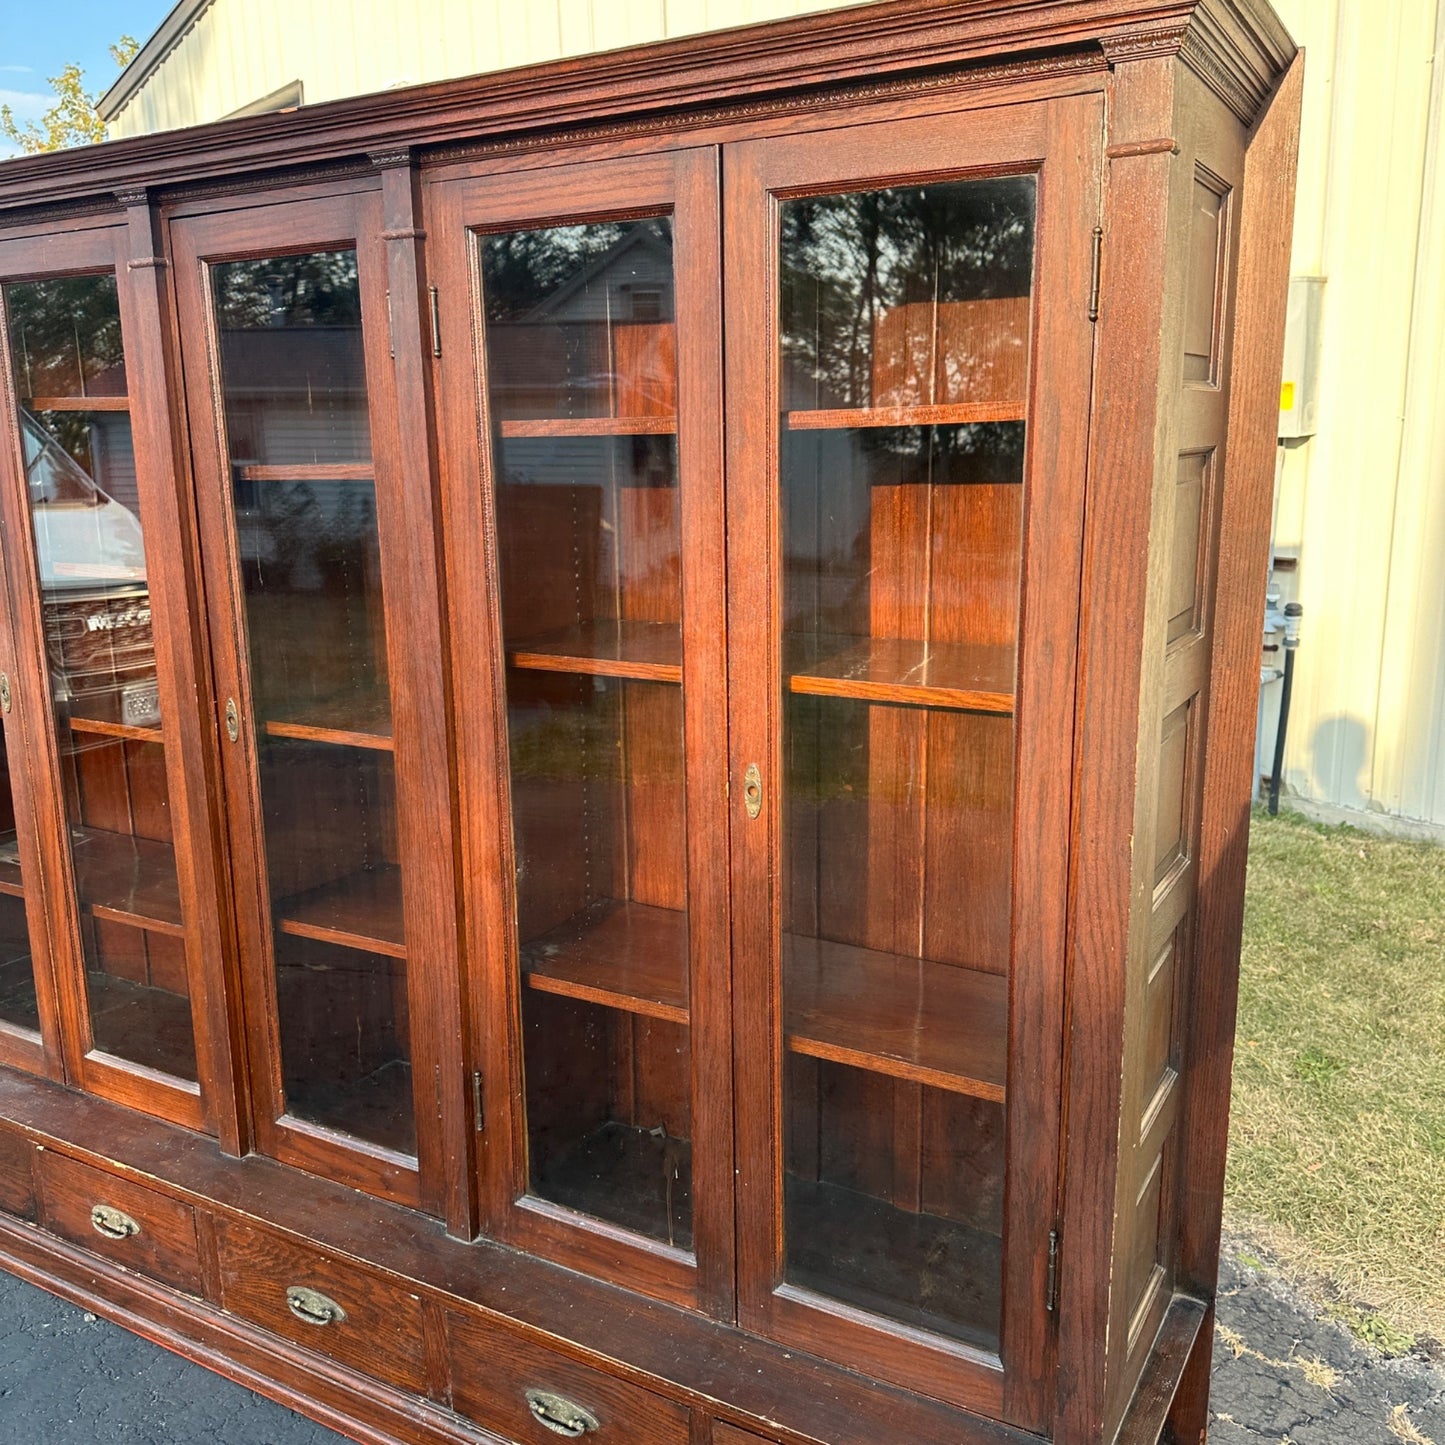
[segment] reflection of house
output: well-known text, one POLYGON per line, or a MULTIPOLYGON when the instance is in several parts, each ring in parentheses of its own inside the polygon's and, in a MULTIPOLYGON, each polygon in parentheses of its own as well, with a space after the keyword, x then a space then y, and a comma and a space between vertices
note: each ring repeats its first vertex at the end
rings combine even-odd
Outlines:
POLYGON ((280 327, 222 331, 222 352, 227 384, 227 425, 232 455, 238 463, 307 464, 347 455, 363 461, 370 455, 363 359, 355 327, 280 327))

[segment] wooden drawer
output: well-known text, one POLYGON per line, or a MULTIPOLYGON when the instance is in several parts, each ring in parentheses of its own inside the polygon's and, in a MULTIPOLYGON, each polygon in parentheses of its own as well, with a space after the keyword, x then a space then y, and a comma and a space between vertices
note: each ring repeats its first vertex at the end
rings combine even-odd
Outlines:
POLYGON ((421 1297, 365 1268, 266 1231, 227 1220, 217 1220, 215 1231, 219 1263, 222 1307, 266 1329, 368 1375, 421 1395, 427 1390, 421 1297))
POLYGON ((203 1294, 195 1212, 189 1205, 130 1180, 121 1178, 45 1148, 38 1152, 43 1224, 51 1232, 125 1267, 191 1294, 203 1294))
POLYGON ((32 1166, 35 1150, 27 1138, 7 1130, 0 1130, 0 1210, 26 1220, 35 1220, 37 1216, 32 1166))
POLYGON ((776 1441, 771 1437, 756 1434, 722 1421, 714 1421, 712 1425, 711 1445, 776 1445, 776 1441))
POLYGON ((583 1437, 592 1445, 688 1445, 691 1412, 682 1405, 558 1355, 521 1337, 513 1330, 456 1315, 448 1315, 447 1334, 454 1409, 486 1428, 523 1445, 554 1445, 562 1435, 534 1418, 527 1393, 544 1392, 587 1412, 597 1423, 583 1437))

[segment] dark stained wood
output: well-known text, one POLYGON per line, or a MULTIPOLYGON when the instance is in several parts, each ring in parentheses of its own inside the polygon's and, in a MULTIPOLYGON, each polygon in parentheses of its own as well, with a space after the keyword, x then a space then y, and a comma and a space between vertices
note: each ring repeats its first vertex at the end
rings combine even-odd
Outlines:
POLYGON ((97 828, 79 830, 72 840, 76 886, 83 912, 163 933, 184 936, 176 874, 175 851, 170 844, 97 828))
POLYGON ((218 1219, 214 1224, 220 1276, 220 1306, 294 1343, 420 1395, 427 1389, 420 1296, 368 1270, 278 1235, 227 1219, 218 1219), (293 1285, 315 1290, 340 1306, 342 1317, 324 1325, 298 1318, 288 1304, 287 1292, 293 1285))
POLYGON ((1004 714, 1013 712, 1015 656, 1012 646, 922 641, 885 636, 858 639, 813 636, 784 639, 788 687, 793 693, 1004 714))
POLYGON ((630 1012, 684 1024, 688 1023, 686 918, 683 913, 631 901, 607 900, 523 947, 521 964, 532 988, 601 1003, 630 1012))
POLYGON ((232 471, 237 480, 260 481, 307 481, 350 480, 371 481, 377 469, 371 463, 288 463, 286 464, 249 464, 232 466, 232 471))
MULTIPOLYGON (((1211 1297, 1216 1281, 1233 1041, 1253 765, 1253 731, 1258 699, 1248 596, 1262 578, 1267 547, 1275 438, 1273 383, 1282 350, 1304 63, 1297 55, 1249 140, 1244 163, 1233 346, 1228 452, 1222 494, 1210 669, 1212 678, 1202 768, 1196 957, 1191 994, 1185 1005, 1188 1029, 1181 1115, 1178 1266, 1181 1286, 1211 1297)), ((1195 1346, 1168 1422, 1176 1440, 1194 1442, 1207 1427, 1212 1310, 1195 1346)))
POLYGON ((676 435, 677 421, 675 415, 623 416, 563 418, 539 418, 504 420, 498 424, 502 437, 578 437, 644 435, 676 435))
POLYGON ((8 1129, 0 1130, 0 1210, 24 1220, 34 1220, 37 1216, 36 1194, 33 1173, 36 1150, 26 1137, 8 1129))
POLYGON ((964 968, 787 934, 782 941, 786 1007, 784 1044, 797 1052, 992 1100, 1003 1100, 1007 1042, 1007 992, 1004 978, 964 968))
POLYGON ((268 717, 263 726, 269 736, 394 752, 394 744, 390 700, 385 694, 336 700, 310 708, 300 715, 281 719, 268 717))
POLYGON ((138 728, 106 710, 55 724, 12 394, 0 387, 1 661, 17 700, 6 726, 20 863, 0 863, 0 892, 28 921, 42 1034, 0 1028, 0 1209, 28 1210, 35 1143, 52 1233, 0 1218, 0 1261, 369 1442, 547 1439, 519 1398, 540 1374, 597 1406, 603 1437, 726 1445, 894 1440, 1081 1444, 1199 1436, 1206 1410, 1254 689, 1257 608, 1298 103, 1297 67, 1241 149, 1293 49, 1263 0, 1058 0, 1041 8, 888 0, 884 4, 12 163, 0 178, 0 279, 116 271, 132 396, 30 398, 63 411, 132 411, 164 724, 138 728), (885 300, 862 324, 864 408, 785 410, 776 380, 776 197, 1022 172, 1040 185, 1033 293, 968 301, 885 300), (207 259, 358 246, 374 463, 229 467, 213 391, 207 259), (385 606, 368 604, 385 690, 278 717, 252 707, 232 484, 375 479, 385 606), (669 215, 677 320, 611 325, 605 416, 574 418, 529 395, 490 417, 484 327, 472 286, 476 231, 669 215), (281 1109, 275 962, 308 942, 371 971, 356 1047, 370 1067, 378 1011, 403 1021, 414 1122, 367 1143, 281 1109), (1024 437, 1023 480, 984 461, 950 473, 833 463, 856 430, 983 424, 1024 437), (279 812, 333 811, 345 840, 332 859, 263 856, 256 759, 310 756, 279 812), (168 1218, 171 1278, 87 1237, 91 1184, 168 1218), (577 709, 580 764, 508 780, 508 725, 577 709), (504 443, 547 452, 554 466, 572 449, 614 447, 611 477, 533 485, 492 475, 504 443), (92 1033, 132 1016, 179 1072, 194 1029, 195 1086, 95 1050, 92 1033), (826 617, 830 639, 786 634, 779 535, 821 542, 787 609, 826 617), (349 1310, 340 1329, 295 1320, 271 1277, 295 1269, 349 1310), (370 840, 337 778, 349 768, 393 810, 370 840), (586 1214, 597 1171, 636 1176, 607 1219, 586 1214), (1093 225, 1106 231, 1099 329, 1087 322, 1093 225), (1043 1310, 1050 1229, 1061 1230, 1058 1314, 1043 1310), (778 450, 812 459, 779 504, 778 450), (553 1068, 551 1098, 533 1098, 522 1058, 553 1068), (746 817, 742 776, 761 771, 762 816, 746 817), (943 363, 962 344, 983 362, 970 379, 943 363), (691 1173, 662 1205, 662 1159, 691 1173), (861 514, 853 556, 827 555, 861 514), (227 698, 241 708, 240 741, 224 736, 227 698))
POLYGON ((559 1434, 534 1418, 526 1399, 527 1390, 543 1390, 559 1395, 591 1413, 599 1424, 586 1432, 600 1442, 633 1445, 685 1445, 689 1438, 689 1412, 683 1406, 544 1350, 511 1332, 451 1313, 447 1318, 453 1406, 462 1414, 524 1445, 549 1445, 559 1434))
POLYGON ((823 430, 880 427, 904 427, 934 425, 951 425, 1018 421, 1024 419, 1025 407, 1021 401, 1006 401, 873 407, 849 409, 793 410, 786 413, 786 423, 790 430, 823 430))
POLYGON ((397 958, 408 957, 402 917, 402 879, 400 870, 394 867, 350 874, 298 895, 280 898, 275 905, 279 928, 285 933, 358 948, 397 958))
POLYGON ((192 1295, 201 1295, 201 1275, 194 1210, 190 1205, 46 1149, 36 1155, 36 1169, 42 1201, 41 1220, 46 1228, 81 1247, 192 1295), (137 1233, 118 1240, 101 1233, 91 1215, 97 1205, 121 1211, 139 1227, 137 1233))
POLYGON ((674 623, 629 619, 616 621, 598 620, 567 629, 560 633, 525 639, 506 649, 509 666, 539 671, 551 671, 677 683, 682 681, 682 641, 680 627, 674 623))
POLYGON ((124 396, 37 396, 25 398, 22 404, 31 412, 128 412, 131 406, 130 399, 124 396))

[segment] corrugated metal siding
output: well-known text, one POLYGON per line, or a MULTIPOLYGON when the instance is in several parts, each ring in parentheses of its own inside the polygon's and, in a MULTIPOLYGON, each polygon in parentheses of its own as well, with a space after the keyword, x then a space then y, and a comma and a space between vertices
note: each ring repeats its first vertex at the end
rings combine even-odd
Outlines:
POLYGON ((420 0, 413 4, 384 0, 214 0, 110 123, 112 136, 122 137, 219 119, 301 78, 307 104, 393 87, 488 71, 837 7, 841 0, 511 0, 420 0))
POLYGON ((1445 264, 1445 0, 1277 0, 1278 10, 1306 51, 1306 98, 1293 262, 1294 273, 1326 275, 1319 431, 1314 439, 1284 450, 1275 545, 1300 557, 1295 586, 1305 611, 1286 761, 1286 786, 1306 801, 1445 826, 1445 264))

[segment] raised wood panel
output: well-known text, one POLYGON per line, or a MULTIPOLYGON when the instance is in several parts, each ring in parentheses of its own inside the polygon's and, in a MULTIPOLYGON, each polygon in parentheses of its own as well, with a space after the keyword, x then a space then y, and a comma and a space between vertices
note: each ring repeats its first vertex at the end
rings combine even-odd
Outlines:
POLYGON ((1152 853, 1154 886, 1159 886, 1188 854, 1186 833, 1189 811, 1189 799, 1186 790, 1190 781, 1190 740, 1191 704, 1185 703, 1165 717, 1162 724, 1157 771, 1157 786, 1152 853))
POLYGON ((1184 378, 1186 383, 1216 383, 1219 377, 1221 344, 1228 279, 1229 244, 1228 225, 1228 186, 1200 166, 1196 166, 1188 237, 1189 255, 1185 282, 1184 378))
POLYGON ((1169 554, 1169 588, 1167 608, 1167 642, 1171 644, 1200 628, 1203 583, 1208 574, 1209 557, 1206 547, 1209 537, 1208 520, 1211 513, 1209 490, 1214 473, 1210 452, 1193 452, 1180 457, 1172 505, 1173 520, 1169 554))

